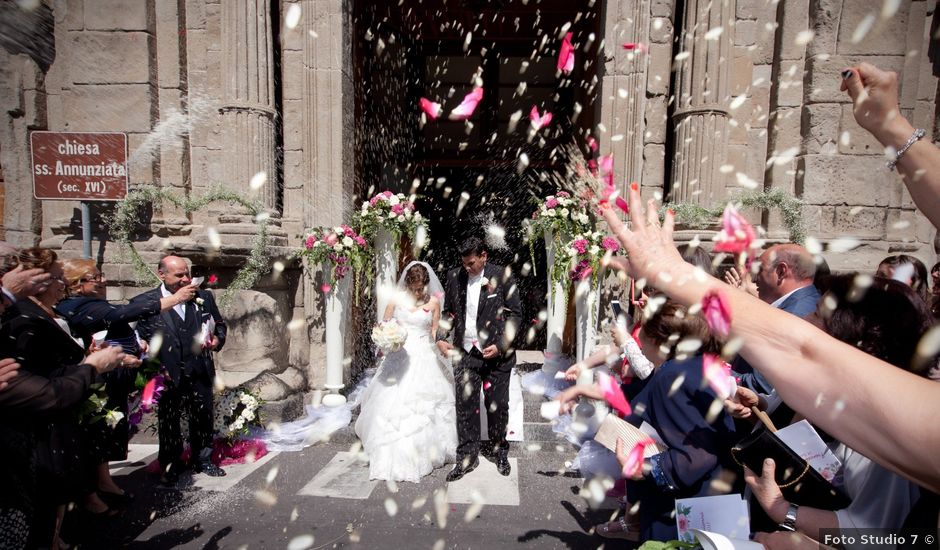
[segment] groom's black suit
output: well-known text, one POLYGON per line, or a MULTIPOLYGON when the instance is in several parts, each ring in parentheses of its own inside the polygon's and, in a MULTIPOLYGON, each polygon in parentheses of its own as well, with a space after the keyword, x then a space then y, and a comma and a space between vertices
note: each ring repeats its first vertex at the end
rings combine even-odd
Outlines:
POLYGON ((468 273, 463 267, 448 271, 442 316, 452 317, 454 347, 463 354, 455 369, 456 412, 458 437, 457 464, 464 458, 472 459, 480 453, 480 426, 479 393, 483 385, 487 416, 489 441, 495 455, 505 457, 508 452, 508 443, 505 438, 508 418, 509 385, 511 370, 515 365, 516 357, 512 340, 517 333, 521 320, 521 307, 517 285, 509 270, 499 265, 485 264, 483 273, 484 281, 480 288, 476 322, 479 344, 468 353, 463 348, 467 300, 468 273), (498 355, 490 359, 484 359, 481 351, 492 344, 499 349, 498 355))

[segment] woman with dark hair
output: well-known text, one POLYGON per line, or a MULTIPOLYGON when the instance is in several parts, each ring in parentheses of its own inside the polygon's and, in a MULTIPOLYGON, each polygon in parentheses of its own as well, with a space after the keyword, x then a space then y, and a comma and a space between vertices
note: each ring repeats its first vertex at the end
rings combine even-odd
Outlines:
POLYGON ((429 265, 423 262, 410 262, 399 278, 397 295, 389 303, 383 317, 388 326, 395 324, 407 333, 399 350, 387 350, 362 399, 361 409, 354 428, 369 459, 370 479, 417 482, 434 469, 454 461, 457 445, 455 397, 452 374, 436 351, 434 343, 440 318, 443 287, 429 265))
MULTIPOLYGON (((714 495, 717 485, 713 485, 723 470, 733 468, 734 463, 729 451, 734 439, 734 425, 730 416, 719 410, 715 415, 713 403, 719 398, 703 375, 703 356, 707 353, 716 354, 721 346, 710 334, 703 316, 690 314, 686 308, 668 299, 644 321, 638 336, 645 354, 656 367, 647 384, 632 401, 633 413, 626 421, 637 426, 645 422, 652 426, 666 445, 666 450, 647 459, 643 471, 627 481, 627 496, 630 502, 640 502, 636 531, 625 517, 598 527, 598 533, 608 537, 667 541, 678 537, 675 514, 675 499, 714 495)), ((562 412, 570 410, 579 395, 603 400, 601 389, 596 386, 575 386, 555 398, 562 402, 562 412)))
MULTIPOLYGON (((51 275, 50 284, 42 291, 26 299, 19 300, 4 313, 0 341, 4 356, 16 358, 23 370, 46 378, 54 377, 56 371, 64 366, 82 364, 86 355, 81 341, 74 338, 65 320, 59 317, 53 308, 65 295, 66 287, 62 266, 53 250, 39 248, 21 250, 17 260, 24 269, 41 268, 51 275)), ((77 500, 89 513, 107 515, 111 509, 95 494, 95 472, 85 440, 85 432, 74 411, 68 410, 55 416, 38 432, 36 459, 40 487, 38 493, 45 501, 37 505, 35 533, 49 533, 55 530, 51 511, 58 505, 57 520, 64 514, 64 505, 77 500)))
POLYGON ((926 266, 916 257, 904 254, 887 256, 880 263, 876 271, 875 275, 883 278, 898 280, 914 289, 917 294, 926 302, 928 293, 928 276, 926 266))
POLYGON ((934 318, 940 318, 940 261, 939 263, 934 264, 930 271, 931 287, 929 295, 929 305, 934 318))
MULTIPOLYGON (((899 281, 878 277, 868 286, 866 279, 858 275, 839 275, 820 282, 823 295, 816 312, 805 318, 832 336, 896 367, 923 375, 925 368, 915 363, 918 342, 930 327, 933 319, 924 302, 911 287, 899 281)), ((848 508, 832 511, 793 505, 786 501, 774 479, 774 461, 766 462, 761 476, 746 469, 745 479, 761 506, 773 522, 782 524, 789 514, 796 517, 793 527, 818 541, 821 529, 900 528, 919 495, 917 486, 837 441, 830 441, 829 448, 842 463, 843 488, 852 501, 848 508)), ((780 402, 774 393, 762 399, 745 388, 738 388, 737 403, 729 407, 734 415, 741 418, 750 417, 750 404, 770 409, 780 402)))
MULTIPOLYGON (((120 346, 128 354, 139 357, 147 344, 139 342, 137 335, 129 323, 174 307, 184 300, 182 295, 170 295, 159 299, 134 301, 125 305, 110 304, 106 299, 107 282, 93 259, 71 259, 63 262, 63 270, 68 296, 55 306, 55 311, 66 319, 74 333, 82 339, 86 350, 92 347, 92 335, 101 331, 106 331, 104 339, 110 345, 120 346)), ((124 416, 113 429, 101 422, 89 427, 90 448, 97 465, 97 493, 111 506, 124 507, 130 497, 112 480, 108 465, 109 461, 125 460, 127 456, 127 445, 130 437, 128 419, 128 395, 132 392, 136 372, 122 369, 103 376, 108 397, 106 408, 119 410, 124 416)))

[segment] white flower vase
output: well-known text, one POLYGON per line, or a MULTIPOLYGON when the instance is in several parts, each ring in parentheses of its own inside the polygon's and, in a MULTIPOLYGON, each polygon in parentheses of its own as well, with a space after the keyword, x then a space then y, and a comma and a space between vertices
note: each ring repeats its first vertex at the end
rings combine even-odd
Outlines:
MULTIPOLYGON (((578 282, 575 286, 576 326, 576 361, 582 361, 593 352, 597 339, 597 324, 599 313, 600 294, 598 286, 592 284, 591 277, 578 282)), ((591 383, 593 379, 593 372, 586 368, 582 374, 592 378, 584 382, 579 378, 578 383, 591 383)), ((597 277, 599 282, 602 277, 597 277)))
POLYGON ((563 340, 567 314, 567 295, 562 282, 553 282, 551 278, 552 270, 555 260, 555 245, 554 236, 551 231, 546 231, 545 235, 547 266, 546 271, 547 291, 546 347, 544 351, 544 359, 542 370, 548 374, 553 374, 562 368, 564 361, 562 356, 563 340))
POLYGON ((375 237, 374 245, 376 268, 376 278, 375 282, 376 296, 376 320, 382 320, 387 306, 391 301, 397 286, 398 250, 398 244, 393 234, 384 228, 379 227, 375 237))
MULTIPOLYGON (((322 405, 330 407, 340 406, 346 403, 346 398, 338 392, 344 387, 343 365, 345 354, 345 335, 347 331, 347 324, 349 308, 350 288, 352 273, 347 273, 345 277, 336 281, 328 293, 324 295, 325 305, 326 376, 325 388, 329 393, 322 396, 322 405)), ((329 276, 331 266, 325 263, 323 272, 325 277, 329 276)))

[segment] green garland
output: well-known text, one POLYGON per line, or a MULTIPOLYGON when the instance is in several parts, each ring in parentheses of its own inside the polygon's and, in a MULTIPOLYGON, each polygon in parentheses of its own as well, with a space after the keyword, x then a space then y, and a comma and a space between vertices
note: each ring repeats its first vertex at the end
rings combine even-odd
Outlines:
MULTIPOLYGON (((181 197, 158 186, 146 185, 130 190, 126 198, 109 218, 110 231, 115 241, 122 246, 122 251, 129 254, 131 263, 138 282, 145 284, 158 284, 159 280, 151 268, 145 263, 136 249, 131 239, 134 229, 141 224, 140 209, 147 204, 166 202, 182 210, 188 215, 214 202, 224 202, 242 207, 257 219, 264 211, 260 205, 244 198, 236 192, 217 187, 209 190, 199 197, 181 197)), ((263 216, 258 221, 258 231, 254 238, 248 260, 239 271, 220 299, 220 305, 227 305, 237 291, 251 288, 269 268, 268 263, 268 218, 263 216)))
MULTIPOLYGON (((801 245, 805 241, 806 233, 802 212, 803 202, 780 189, 772 189, 768 191, 750 193, 734 199, 744 207, 751 207, 765 209, 774 209, 780 211, 784 223, 788 229, 790 241, 801 245)), ((677 223, 692 228, 700 229, 709 226, 716 220, 721 218, 726 204, 722 204, 711 208, 706 208, 698 205, 683 203, 667 203, 660 208, 660 218, 664 216, 666 209, 672 209, 677 223)))

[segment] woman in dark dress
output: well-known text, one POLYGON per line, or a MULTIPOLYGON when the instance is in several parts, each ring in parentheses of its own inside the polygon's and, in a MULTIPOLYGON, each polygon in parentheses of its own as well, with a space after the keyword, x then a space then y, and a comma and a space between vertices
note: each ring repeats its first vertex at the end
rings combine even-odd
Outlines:
MULTIPOLYGON (((19 255, 19 263, 26 269, 37 267, 44 269, 51 275, 50 283, 46 289, 34 296, 19 300, 4 313, 0 341, 4 356, 15 358, 23 371, 47 378, 54 378, 62 373, 63 366, 83 364, 85 357, 83 346, 70 335, 67 323, 56 315, 53 307, 66 293, 61 263, 57 262, 55 252, 45 249, 33 248, 22 250, 19 255)), ((64 506, 70 502, 79 502, 90 513, 107 514, 110 508, 95 494, 94 483, 95 471, 84 444, 84 431, 73 408, 49 417, 36 431, 36 471, 39 482, 34 533, 53 533, 55 523, 64 513, 64 506)))
MULTIPOLYGON (((106 281, 93 259, 73 259, 62 262, 68 297, 58 303, 54 309, 66 319, 74 334, 83 340, 86 350, 92 345, 92 334, 106 330, 105 340, 111 345, 121 346, 126 353, 139 357, 143 350, 135 332, 129 323, 158 313, 179 304, 182 297, 170 296, 157 300, 136 301, 125 305, 110 304, 106 299, 106 281)), ((119 506, 125 504, 128 497, 111 477, 107 462, 125 460, 127 456, 127 447, 130 435, 128 420, 128 396, 133 391, 136 374, 133 370, 120 369, 104 376, 108 398, 106 408, 119 410, 124 416, 113 429, 101 422, 91 426, 89 435, 92 457, 97 465, 97 490, 107 503, 119 506)))

